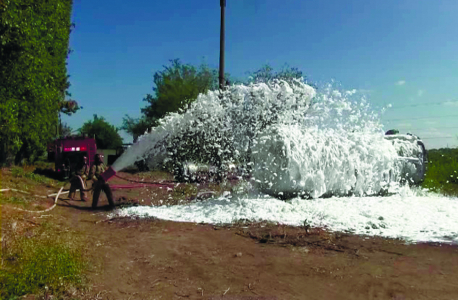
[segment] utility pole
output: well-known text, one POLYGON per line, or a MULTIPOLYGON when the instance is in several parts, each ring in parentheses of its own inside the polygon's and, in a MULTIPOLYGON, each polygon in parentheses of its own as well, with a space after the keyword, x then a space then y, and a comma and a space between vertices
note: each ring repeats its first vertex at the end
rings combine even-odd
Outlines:
POLYGON ((226 0, 220 0, 221 13, 220 42, 220 52, 219 73, 219 87, 222 91, 225 85, 224 76, 224 64, 225 60, 224 57, 225 51, 224 53, 225 43, 225 14, 226 0))

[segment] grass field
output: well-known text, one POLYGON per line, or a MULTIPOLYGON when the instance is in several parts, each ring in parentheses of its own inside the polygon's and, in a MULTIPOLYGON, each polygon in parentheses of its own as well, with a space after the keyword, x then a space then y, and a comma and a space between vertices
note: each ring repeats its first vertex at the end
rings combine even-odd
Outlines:
POLYGON ((57 297, 64 295, 73 289, 80 288, 84 285, 85 278, 83 274, 87 267, 87 262, 84 260, 80 246, 84 243, 73 234, 64 232, 51 223, 43 223, 35 229, 23 228, 18 221, 12 221, 5 230, 9 230, 7 238, 2 243, 2 266, 0 270, 0 299, 14 299, 19 296, 30 294, 44 295, 48 294, 57 297))
POLYGON ((11 300, 27 294, 34 294, 40 296, 52 295, 59 298, 63 298, 64 294, 73 289, 82 288, 84 284, 84 273, 88 266, 81 253, 82 245, 86 244, 78 235, 69 229, 58 227, 52 222, 45 221, 41 222, 26 220, 21 212, 3 208, 5 204, 21 208, 37 210, 46 208, 42 205, 50 199, 37 198, 32 195, 36 189, 48 189, 54 191, 65 183, 54 180, 42 175, 35 174, 33 165, 26 167, 15 167, 9 170, 3 169, 0 176, 1 188, 14 188, 31 194, 15 193, 0 193, 2 239, 1 244, 0 287, 0 299, 6 299, 11 300))

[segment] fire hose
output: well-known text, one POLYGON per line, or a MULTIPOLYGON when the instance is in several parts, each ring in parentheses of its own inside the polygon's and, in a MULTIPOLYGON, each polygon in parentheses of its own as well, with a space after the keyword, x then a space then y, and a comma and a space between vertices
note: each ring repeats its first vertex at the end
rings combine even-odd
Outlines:
POLYGON ((146 184, 159 185, 169 186, 173 184, 174 183, 167 183, 157 182, 153 182, 134 180, 123 177, 120 176, 116 174, 117 175, 113 175, 116 177, 123 180, 134 183, 146 184))
MULTIPOLYGON (((0 192, 3 192, 12 191, 24 194, 31 195, 35 197, 44 198, 49 198, 55 196, 55 200, 53 206, 45 210, 35 211, 23 209, 15 207, 12 207, 13 209, 26 212, 35 213, 40 213, 47 212, 55 208, 57 204, 57 201, 60 195, 68 193, 70 189, 64 189, 64 187, 62 187, 59 191, 58 193, 51 194, 46 196, 40 195, 32 194, 29 192, 16 189, 12 188, 2 189, 0 189, 0 192)), ((83 182, 81 177, 77 176, 81 182, 83 188, 84 188, 84 182, 83 182)), ((92 187, 89 189, 83 189, 84 192, 85 191, 90 191, 94 188, 92 187)), ((78 188, 75 192, 80 190, 78 188)))
MULTIPOLYGON (((23 209, 15 207, 12 207, 13 209, 26 212, 35 213, 42 213, 47 212, 55 208, 57 204, 57 201, 60 195, 63 194, 69 193, 70 189, 66 189, 65 190, 63 186, 58 193, 54 193, 46 196, 33 194, 29 192, 12 188, 0 189, 0 192, 12 191, 24 194, 31 195, 35 197, 44 198, 48 198, 56 196, 54 202, 53 206, 45 210, 36 211, 23 209)), ((113 175, 123 180, 135 183, 149 184, 169 186, 171 185, 166 183, 152 182, 147 182, 134 180, 126 178, 117 175, 113 175)), ((81 184, 82 190, 86 192, 94 190, 94 186, 88 189, 85 188, 84 182, 81 177, 77 175, 76 178, 78 178, 81 184)), ((75 192, 81 191, 80 189, 76 189, 75 192)))
MULTIPOLYGON (((52 195, 56 195, 55 200, 53 206, 47 209, 39 211, 35 211, 23 209, 15 207, 12 207, 13 209, 26 212, 33 213, 40 213, 47 212, 55 208, 57 204, 57 201, 63 189, 63 186, 59 191, 58 193, 49 195, 46 197, 47 196, 34 195, 38 197, 43 197, 47 198, 51 196, 52 195)), ((15 189, 1 189, 0 192, 8 191, 11 190, 16 191, 22 193, 30 194, 30 193, 23 191, 22 191, 15 189)))
MULTIPOLYGON (((128 181, 134 183, 146 184, 155 185, 160 185, 164 186, 169 187, 174 184, 171 182, 167 183, 157 182, 149 182, 134 180, 122 177, 116 174, 113 176, 123 180, 128 181)), ((199 192, 197 193, 196 198, 201 196, 204 195, 210 194, 215 195, 216 193, 212 191, 202 191, 204 192, 199 192)))

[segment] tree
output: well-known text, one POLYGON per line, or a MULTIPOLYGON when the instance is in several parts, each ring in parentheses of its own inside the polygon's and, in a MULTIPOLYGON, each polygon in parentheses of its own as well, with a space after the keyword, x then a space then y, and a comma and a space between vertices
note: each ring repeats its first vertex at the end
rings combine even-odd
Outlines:
POLYGON ((68 43, 72 26, 71 21, 72 0, 5 0, 0 2, 0 135, 0 162, 11 162, 20 163, 25 158, 33 160, 41 155, 46 149, 46 142, 55 135, 60 105, 65 100, 66 92, 69 86, 66 64, 66 60, 69 53, 68 43))
MULTIPOLYGON (((167 114, 172 112, 176 112, 181 109, 186 110, 187 106, 196 99, 200 93, 204 93, 210 90, 218 89, 218 71, 215 69, 210 69, 206 64, 202 64, 197 68, 191 65, 181 63, 179 59, 170 60, 170 66, 163 66, 164 70, 156 72, 153 77, 153 88, 154 94, 147 94, 143 101, 148 102, 147 106, 141 109, 142 117, 136 119, 126 115, 123 119, 123 124, 120 128, 133 136, 135 141, 139 136, 144 134, 148 130, 158 125, 158 121, 167 114)), ((227 73, 225 78, 230 78, 227 73)))
POLYGON ((210 90, 218 88, 218 76, 217 71, 209 68, 203 63, 198 69, 191 65, 181 63, 178 58, 170 61, 170 66, 164 66, 165 70, 154 73, 154 95, 148 93, 143 101, 148 102, 148 106, 141 110, 147 120, 152 124, 157 124, 158 120, 164 117, 167 113, 176 112, 183 108, 185 109, 187 105, 194 101, 200 93, 204 93, 210 90))
POLYGON ((91 137, 95 136, 97 147, 103 149, 115 149, 122 146, 123 142, 120 136, 116 127, 108 123, 103 117, 99 117, 94 113, 94 120, 85 122, 79 130, 80 134, 86 134, 91 137))
POLYGON ((70 136, 72 134, 73 130, 67 123, 64 122, 59 124, 59 132, 60 136, 70 136))
POLYGON ((139 136, 143 135, 146 132, 151 129, 154 125, 154 123, 150 122, 147 118, 143 116, 140 118, 133 118, 129 116, 128 117, 127 113, 123 119, 123 124, 119 129, 126 131, 129 134, 133 136, 133 141, 136 142, 139 136))
POLYGON ((258 70, 254 72, 250 73, 249 72, 250 76, 247 83, 254 83, 267 82, 274 79, 284 80, 290 84, 294 84, 294 80, 303 78, 305 82, 307 79, 303 72, 297 68, 286 65, 278 72, 274 72, 273 68, 268 64, 266 64, 258 70))

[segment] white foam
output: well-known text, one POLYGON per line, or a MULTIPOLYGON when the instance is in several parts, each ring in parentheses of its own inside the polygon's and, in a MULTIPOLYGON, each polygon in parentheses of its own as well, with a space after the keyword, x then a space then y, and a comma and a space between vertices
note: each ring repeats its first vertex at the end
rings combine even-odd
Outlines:
POLYGON ((396 149, 390 141, 385 140, 382 133, 372 133, 350 132, 340 129, 319 129, 315 127, 307 127, 299 125, 277 125, 264 131, 258 138, 253 151, 253 160, 255 164, 253 175, 258 180, 260 189, 271 194, 286 193, 291 193, 304 191, 315 198, 331 193, 335 195, 345 195, 351 192, 358 195, 374 194, 387 187, 389 183, 390 173, 398 173, 397 154, 396 149))
POLYGON ((252 198, 242 197, 222 197, 187 205, 175 206, 146 207, 142 206, 125 208, 117 211, 110 216, 130 216, 153 217, 173 221, 217 224, 224 223, 232 223, 238 220, 269 221, 296 226, 301 226, 306 218, 312 226, 325 226, 332 231, 350 231, 356 234, 362 234, 404 239, 410 242, 458 242, 458 198, 453 198, 427 193, 416 193, 406 190, 388 197, 341 197, 323 198, 308 200, 297 198, 288 201, 284 201, 269 197, 256 197, 252 198))
POLYGON ((204 161, 210 160, 215 154, 233 161, 244 161, 251 143, 263 127, 274 122, 296 122, 303 119, 308 108, 311 100, 316 94, 314 89, 300 80, 291 85, 283 81, 272 81, 267 84, 263 83, 248 85, 232 85, 226 92, 210 91, 206 94, 200 94, 185 112, 172 113, 162 119, 159 127, 153 128, 151 132, 140 137, 137 143, 127 149, 123 154, 113 165, 114 170, 120 170, 132 164, 139 159, 147 159, 150 167, 158 167, 168 158, 179 152, 183 157, 195 154, 204 161), (188 145, 189 140, 198 141, 200 147, 191 149, 188 145), (172 153, 167 153, 167 148, 173 149, 172 153))
POLYGON ((139 159, 146 159, 151 167, 156 167, 171 159, 184 161, 191 158, 206 162, 236 162, 240 168, 252 171, 258 189, 271 194, 296 193, 306 193, 315 198, 328 194, 341 195, 353 194, 361 197, 347 197, 307 200, 294 199, 286 202, 271 198, 242 196, 229 199, 223 197, 191 205, 168 207, 131 207, 116 212, 122 216, 152 216, 168 220, 213 223, 229 223, 241 219, 274 221, 299 226, 306 218, 314 225, 326 225, 332 230, 344 230, 353 229, 355 233, 364 233, 418 240, 444 241, 448 235, 455 242, 458 224, 453 218, 458 213, 457 198, 448 198, 430 194, 414 193, 398 188, 395 195, 388 197, 365 197, 371 194, 376 194, 382 189, 397 188, 391 184, 418 172, 420 165, 414 161, 422 161, 421 150, 415 137, 388 138, 384 136, 378 114, 372 111, 364 97, 357 99, 355 91, 336 91, 330 84, 318 92, 300 80, 290 84, 284 81, 273 81, 266 84, 234 85, 224 92, 214 91, 199 95, 186 111, 170 114, 161 121, 161 125, 143 136, 116 161, 112 168, 119 170, 132 164, 139 159))
POLYGON ((418 166, 407 163, 400 164, 396 159, 397 155, 414 156, 420 147, 412 140, 393 140, 391 145, 385 140, 377 114, 371 111, 364 98, 353 101, 349 98, 355 93, 339 92, 328 86, 318 93, 311 87, 299 80, 290 84, 284 81, 273 81, 267 83, 231 86, 226 92, 214 91, 199 95, 185 112, 173 113, 161 120, 161 125, 143 136, 116 161, 112 168, 119 170, 141 159, 147 159, 150 169, 160 167, 168 160, 183 164, 188 160, 198 160, 205 163, 237 162, 242 170, 253 164, 255 175, 259 180, 259 188, 267 192, 280 193, 304 191, 316 198, 327 193, 347 194, 350 190, 359 195, 377 193, 391 181, 395 181, 415 173, 418 166))

